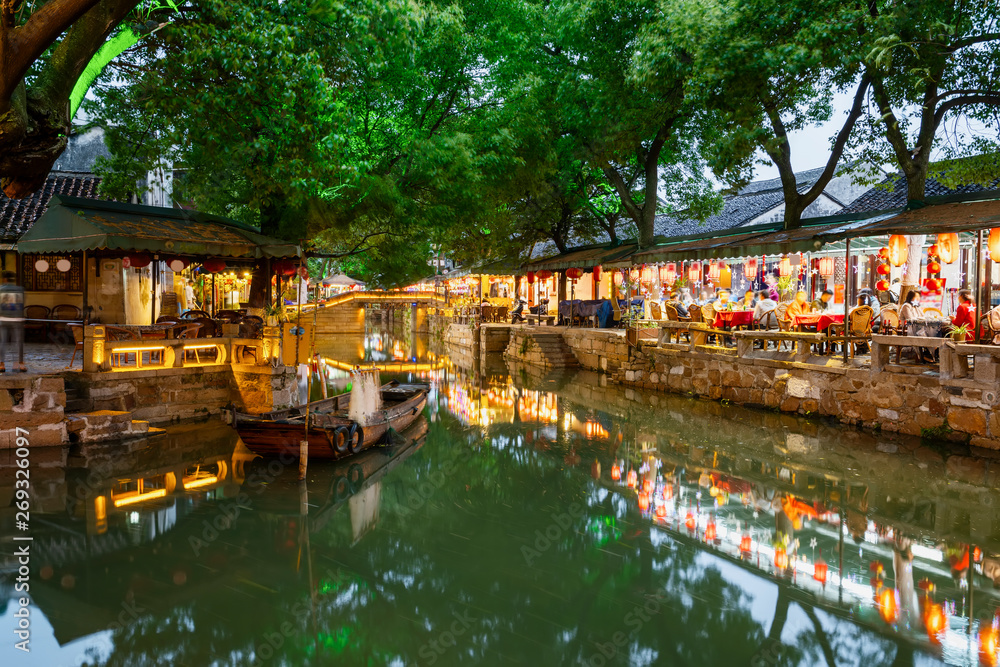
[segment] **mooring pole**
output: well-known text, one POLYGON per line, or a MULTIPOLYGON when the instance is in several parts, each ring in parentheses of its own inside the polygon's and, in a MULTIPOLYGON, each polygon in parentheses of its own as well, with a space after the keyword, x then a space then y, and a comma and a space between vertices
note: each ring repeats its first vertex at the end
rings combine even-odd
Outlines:
POLYGON ((845 285, 844 324, 843 326, 844 338, 842 345, 843 349, 843 360, 845 365, 849 363, 848 352, 848 341, 849 331, 848 329, 850 322, 849 316, 850 312, 854 278, 851 265, 850 246, 850 237, 845 240, 845 285))
MULTIPOLYGON (((307 389, 304 424, 304 432, 299 444, 299 464, 298 477, 300 481, 305 480, 307 471, 308 461, 308 454, 309 432, 310 427, 309 420, 309 403, 311 396, 311 387, 312 373, 310 372, 307 378, 307 389)), ((299 353, 300 341, 302 336, 301 319, 301 289, 298 289, 296 295, 297 307, 298 305, 296 328, 296 370, 298 370, 299 364, 299 353)), ((304 258, 300 257, 299 277, 301 282, 304 279, 302 275, 303 264, 304 258)))

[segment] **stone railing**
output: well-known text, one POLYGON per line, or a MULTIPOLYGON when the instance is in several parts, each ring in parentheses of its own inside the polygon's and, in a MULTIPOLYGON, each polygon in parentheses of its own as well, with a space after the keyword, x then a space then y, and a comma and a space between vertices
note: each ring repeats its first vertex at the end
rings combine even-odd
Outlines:
POLYGON ((265 326, 262 339, 239 338, 237 325, 223 325, 223 336, 208 338, 108 340, 106 327, 102 325, 85 326, 83 346, 83 372, 125 372, 156 368, 182 368, 195 366, 244 364, 247 358, 253 365, 275 365, 281 358, 281 328, 265 326), (134 365, 129 363, 129 359, 134 359, 134 365))

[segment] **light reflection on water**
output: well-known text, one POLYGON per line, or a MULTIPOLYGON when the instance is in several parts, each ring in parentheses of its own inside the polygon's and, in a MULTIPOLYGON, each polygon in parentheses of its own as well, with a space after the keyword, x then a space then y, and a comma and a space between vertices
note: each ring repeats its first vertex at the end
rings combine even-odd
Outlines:
MULTIPOLYGON (((874 664, 988 664, 979 651, 998 606, 993 580, 1000 580, 995 462, 955 449, 697 400, 603 386, 597 374, 545 375, 528 368, 462 366, 426 337, 371 336, 340 339, 324 350, 331 390, 345 387, 354 364, 380 363, 385 380, 402 367, 402 378, 432 382, 428 411, 405 446, 368 453, 339 466, 312 464, 306 494, 279 463, 256 460, 224 425, 209 423, 178 428, 144 446, 95 446, 42 455, 37 462, 32 584, 35 652, 28 658, 0 646, 4 664, 370 664, 874 664)), ((2 628, 13 627, 14 593, 9 556, 4 559, 2 628)), ((13 474, 1 468, 0 493, 11 495, 13 474)), ((13 533, 5 514, 2 535, 13 533)))

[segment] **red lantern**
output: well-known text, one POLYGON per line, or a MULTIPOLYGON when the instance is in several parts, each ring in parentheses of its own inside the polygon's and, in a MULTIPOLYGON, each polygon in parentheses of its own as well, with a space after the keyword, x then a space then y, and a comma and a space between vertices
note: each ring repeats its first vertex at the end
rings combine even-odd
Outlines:
MULTIPOLYGON (((211 258, 202 262, 202 267, 205 272, 213 274, 225 270, 227 264, 223 260, 216 258, 211 258)), ((294 274, 294 265, 292 265, 292 271, 294 274)))
POLYGON ((688 270, 688 278, 691 283, 697 283, 701 282, 701 277, 702 267, 700 262, 695 262, 691 264, 688 270))
POLYGON ((688 530, 692 532, 694 531, 696 526, 696 522, 692 512, 688 511, 686 515, 685 521, 685 525, 688 530))
POLYGON ((143 268, 147 266, 151 263, 152 259, 151 255, 148 253, 141 252, 139 253, 132 253, 127 256, 128 264, 126 265, 123 263, 124 268, 143 268))
POLYGON ((667 513, 667 508, 665 504, 661 504, 656 507, 656 516, 661 519, 665 517, 667 513))
POLYGON ((813 578, 817 581, 825 585, 827 580, 828 565, 822 557, 822 556, 820 551, 820 556, 818 556, 814 566, 813 578))
POLYGON ((775 569, 784 570, 788 568, 788 557, 785 547, 780 546, 775 549, 774 562, 775 569))
POLYGON ((646 283, 651 283, 653 280, 653 270, 651 266, 646 265, 642 268, 641 273, 641 282, 646 283))
POLYGON ((992 261, 996 262, 1000 262, 1000 228, 992 228, 989 233, 987 245, 989 254, 992 261))
POLYGON ((821 276, 828 278, 834 276, 835 264, 834 259, 831 257, 824 257, 819 260, 819 272, 821 276))
POLYGON ((535 273, 532 271, 528 271, 526 275, 526 277, 528 284, 534 284, 535 280, 535 273))
POLYGON ((792 271, 791 263, 789 258, 786 256, 780 260, 779 265, 779 275, 782 277, 787 277, 791 275, 792 271))
POLYGON ((886 276, 890 274, 890 268, 888 264, 883 263, 876 266, 876 271, 879 275, 886 276))
POLYGON ((583 273, 582 269, 576 267, 572 267, 566 270, 566 276, 572 280, 577 280, 582 277, 583 273))
POLYGON ((611 476, 612 480, 618 482, 621 478, 621 470, 616 461, 611 468, 611 476))
POLYGON ((601 276, 602 267, 599 265, 593 267, 593 276, 595 281, 599 281, 601 276))
POLYGON ((959 252, 959 238, 957 233, 945 233, 937 235, 937 244, 940 258, 944 263, 949 264, 953 263, 958 258, 959 252))
POLYGON ((721 270, 719 264, 715 261, 711 261, 709 265, 708 278, 713 282, 717 282, 720 276, 721 270))
POLYGON ((892 235, 889 240, 888 245, 888 254, 887 258, 892 265, 898 267, 906 263, 908 256, 908 245, 905 236, 901 235, 892 235))
POLYGON ((930 291, 936 291, 940 286, 940 281, 934 278, 928 278, 924 280, 924 286, 930 291))
POLYGON ((672 499, 673 495, 673 491, 672 484, 665 484, 662 494, 664 501, 672 499))
POLYGON ((938 262, 934 261, 929 261, 926 268, 928 274, 936 274, 940 273, 941 266, 938 262))
POLYGON ((536 275, 539 280, 547 280, 552 277, 553 274, 552 271, 543 269, 537 272, 536 275))
POLYGON ((637 484, 637 474, 635 470, 630 470, 627 475, 627 483, 626 483, 629 488, 636 488, 637 484))
POLYGON ((648 493, 652 491, 653 486, 652 482, 648 477, 643 479, 642 487, 643 491, 648 493))
POLYGON ((744 274, 747 280, 752 281, 756 279, 757 273, 757 261, 754 257, 744 262, 744 274))
POLYGON ((876 284, 876 290, 881 291, 888 291, 890 285, 888 281, 883 279, 884 280, 879 280, 876 284))
POLYGON ((743 553, 749 553, 752 549, 752 540, 750 535, 746 534, 742 536, 740 544, 740 551, 743 553))
POLYGON ((889 250, 887 247, 883 247, 879 249, 878 253, 878 257, 882 259, 888 259, 889 254, 889 250))
POLYGON ((706 542, 713 542, 717 539, 716 526, 714 520, 710 518, 706 526, 705 534, 705 538, 706 542))
POLYGON ((677 267, 675 263, 668 263, 660 267, 660 275, 661 283, 668 285, 672 285, 676 282, 677 276, 677 267))
POLYGON ((638 502, 639 508, 643 513, 649 509, 650 498, 647 492, 643 491, 638 494, 638 502))
POLYGON ((938 244, 933 244, 928 247, 927 252, 928 257, 936 257, 938 254, 938 244))

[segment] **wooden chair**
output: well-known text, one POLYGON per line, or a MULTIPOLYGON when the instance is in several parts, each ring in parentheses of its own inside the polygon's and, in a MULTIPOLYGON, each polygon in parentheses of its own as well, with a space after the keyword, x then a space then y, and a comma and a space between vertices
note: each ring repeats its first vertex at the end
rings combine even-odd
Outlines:
POLYGON ((651 317, 654 320, 658 320, 662 319, 662 315, 661 308, 659 303, 655 301, 651 301, 649 305, 650 309, 651 317))
MULTIPOLYGON (((663 304, 663 313, 662 311, 663 319, 670 321, 680 321, 679 313, 675 307, 668 303, 663 304)), ((660 320, 660 317, 655 318, 660 320)))
POLYGON ((203 310, 189 310, 179 316, 181 317, 179 318, 188 320, 192 319, 205 318, 211 318, 210 314, 203 310))
MULTIPOLYGON (((105 326, 105 337, 107 341, 116 341, 139 340, 139 336, 131 330, 113 326, 105 326)), ((136 353, 121 353, 116 351, 112 351, 110 357, 112 367, 116 365, 120 366, 120 357, 124 354, 126 358, 126 364, 130 354, 138 354, 136 353)))
POLYGON ((72 368, 77 352, 81 352, 81 361, 84 347, 84 329, 83 325, 70 324, 69 328, 74 339, 74 348, 70 363, 66 368, 72 368))
POLYGON ((612 297, 611 300, 613 312, 613 319, 615 327, 620 327, 622 324, 622 310, 617 297, 612 297))
POLYGON ((156 324, 165 323, 170 323, 175 324, 180 322, 182 318, 180 316, 172 315, 162 315, 156 319, 156 324))
POLYGON ((872 324, 874 317, 874 310, 869 306, 859 306, 850 311, 844 323, 833 323, 828 330, 828 343, 838 342, 845 345, 850 345, 850 356, 854 357, 857 343, 869 341, 872 333, 872 324))
POLYGON ((880 312, 880 334, 891 335, 898 335, 900 328, 900 321, 898 312, 896 308, 889 306, 884 306, 880 312))
POLYGON ((697 322, 705 322, 702 312, 702 308, 696 304, 692 304, 688 309, 689 313, 689 318, 692 323, 697 322))
POLYGON ((42 340, 46 340, 48 332, 48 320, 50 316, 50 311, 48 307, 40 305, 30 305, 24 307, 24 316, 27 321, 24 323, 25 335, 36 331, 41 334, 42 340))
POLYGON ((82 320, 82 312, 80 308, 74 305, 66 304, 60 304, 53 307, 49 315, 50 324, 49 325, 49 333, 67 332, 67 325, 60 323, 67 321, 78 321, 82 320))
POLYGON ((202 338, 211 337, 215 337, 218 332, 217 324, 213 319, 206 317, 200 317, 193 320, 201 325, 198 330, 197 337, 202 338))
POLYGON ((981 342, 985 344, 989 344, 1000 345, 1000 305, 986 312, 980 319, 980 327, 986 334, 981 342))
POLYGON ((941 310, 935 307, 926 307, 922 309, 925 316, 943 317, 943 314, 941 310))
POLYGON ((239 321, 241 317, 237 311, 233 310, 218 310, 215 319, 224 321, 230 323, 235 323, 239 321))

